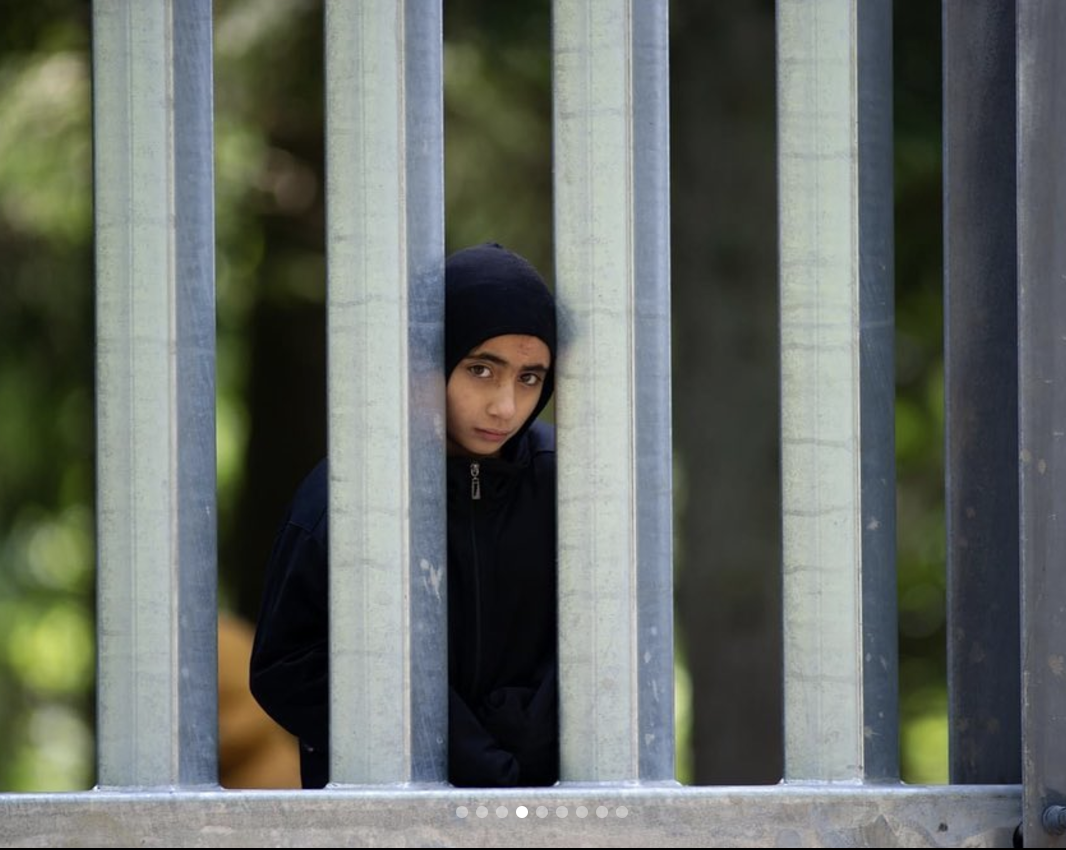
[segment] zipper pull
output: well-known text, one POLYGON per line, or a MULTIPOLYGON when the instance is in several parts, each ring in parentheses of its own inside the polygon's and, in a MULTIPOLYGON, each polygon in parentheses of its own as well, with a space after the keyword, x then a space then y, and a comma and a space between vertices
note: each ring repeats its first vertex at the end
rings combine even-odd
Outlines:
POLYGON ((480 500, 481 496, 480 469, 480 464, 477 462, 470 463, 471 487, 471 500, 480 500))

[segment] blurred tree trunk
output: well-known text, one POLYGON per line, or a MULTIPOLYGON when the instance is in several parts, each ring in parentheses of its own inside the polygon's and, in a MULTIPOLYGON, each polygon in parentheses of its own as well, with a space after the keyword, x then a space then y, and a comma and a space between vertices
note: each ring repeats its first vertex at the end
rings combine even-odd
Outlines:
POLYGON ((321 2, 302 4, 280 14, 277 24, 268 4, 240 3, 236 9, 266 17, 258 43, 242 61, 248 63, 243 75, 234 74, 230 84, 248 86, 245 96, 256 105, 247 111, 269 150, 237 213, 247 219, 245 240, 262 247, 253 272, 239 284, 253 289, 241 333, 247 360, 244 392, 248 427, 239 492, 230 521, 220 524, 220 577, 228 606, 254 624, 258 616, 268 557, 282 516, 300 482, 326 453, 326 335, 323 11, 321 2))
POLYGON ((782 776, 783 752, 781 667, 780 518, 775 155, 775 72, 774 5, 770 0, 739 0, 727 4, 676 0, 671 6, 673 378, 675 463, 678 469, 676 588, 679 643, 686 647, 693 689, 694 782, 698 784, 776 783, 782 776))
POLYGON ((251 368, 249 380, 249 430, 242 493, 231 534, 222 538, 219 572, 232 594, 233 609, 253 624, 257 620, 270 550, 284 510, 301 480, 326 453, 325 316, 322 305, 261 299, 256 302, 248 331, 251 368))

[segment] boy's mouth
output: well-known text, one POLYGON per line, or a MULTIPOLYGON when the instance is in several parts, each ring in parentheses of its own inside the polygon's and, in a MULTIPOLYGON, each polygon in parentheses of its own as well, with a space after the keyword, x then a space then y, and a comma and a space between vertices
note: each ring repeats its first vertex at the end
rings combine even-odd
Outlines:
POLYGON ((482 439, 491 442, 503 442, 510 436, 510 432, 487 429, 475 428, 475 433, 482 439))

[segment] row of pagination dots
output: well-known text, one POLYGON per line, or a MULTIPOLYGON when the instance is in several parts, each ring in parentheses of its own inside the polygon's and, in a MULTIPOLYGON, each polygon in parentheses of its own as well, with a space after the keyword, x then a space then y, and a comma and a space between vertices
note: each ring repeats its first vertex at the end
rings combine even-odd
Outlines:
MULTIPOLYGON (((472 811, 465 806, 458 806, 455 811, 456 816, 462 820, 474 814, 479 818, 486 818, 490 813, 490 809, 482 804, 472 811)), ((535 814, 539 818, 545 818, 550 814, 550 809, 544 805, 538 806, 532 813, 525 805, 520 805, 515 808, 514 813, 518 818, 525 818, 531 814, 535 814)), ((595 815, 601 819, 608 818, 610 811, 607 806, 601 805, 595 809, 595 815)), ((500 819, 508 817, 510 813, 506 806, 501 805, 495 808, 494 814, 500 819)), ((581 805, 574 808, 574 814, 579 818, 586 818, 590 812, 586 806, 581 805)), ((568 807, 561 805, 555 808, 554 813, 558 818, 566 818, 570 813, 568 807)), ((613 812, 617 817, 624 818, 629 814, 628 807, 619 805, 613 812)))

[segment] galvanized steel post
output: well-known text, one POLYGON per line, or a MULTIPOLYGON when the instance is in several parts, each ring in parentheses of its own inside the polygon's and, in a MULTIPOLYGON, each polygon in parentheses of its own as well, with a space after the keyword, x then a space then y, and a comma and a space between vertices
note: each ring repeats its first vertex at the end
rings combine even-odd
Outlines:
POLYGON ((1022 618, 1021 622, 1023 831, 1026 847, 1066 847, 1066 836, 1059 831, 1059 808, 1066 803, 1066 607, 1063 584, 1066 549, 1066 373, 1066 89, 1066 4, 1049 0, 1032 0, 1018 5, 1017 46, 1018 374, 1020 475, 1019 479, 1022 618))
POLYGON ((943 7, 943 119, 944 183, 946 524, 947 528, 949 741, 950 778, 955 783, 1019 783, 1021 779, 1020 673, 1018 643, 1003 637, 1019 633, 1017 419, 1017 272, 1015 146, 1015 0, 946 0, 943 7))
POLYGON ((827 0, 815 3, 781 0, 777 4, 782 417, 785 704, 785 780, 890 781, 898 778, 898 701, 896 631, 894 412, 891 4, 886 0, 827 0))
POLYGON ((330 509, 331 781, 345 785, 443 781, 446 775, 447 675, 444 484, 443 279, 443 176, 442 28, 440 0, 406 0, 396 3, 356 3, 334 0, 326 3, 329 477, 330 509))
POLYGON ((102 786, 161 786, 217 784, 217 747, 214 236, 211 5, 209 0, 100 1, 93 4, 95 211, 97 298, 98 784, 102 786))
POLYGON ((648 0, 555 0, 553 12, 556 285, 563 339, 558 373, 559 557, 562 778, 567 781, 674 780, 672 593, 672 479, 670 438, 668 67, 667 3, 648 0))

